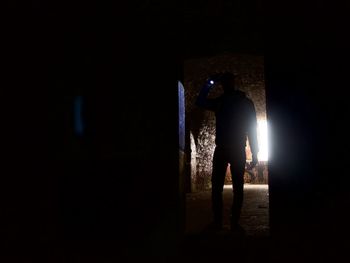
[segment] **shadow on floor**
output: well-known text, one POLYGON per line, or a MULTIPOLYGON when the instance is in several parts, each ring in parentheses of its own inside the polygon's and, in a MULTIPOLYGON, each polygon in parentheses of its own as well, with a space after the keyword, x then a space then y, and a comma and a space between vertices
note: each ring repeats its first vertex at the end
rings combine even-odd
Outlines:
MULTIPOLYGON (((240 222, 240 223, 246 231, 248 236, 266 237, 269 236, 269 208, 268 185, 252 185, 246 184, 244 190, 244 200, 240 222)), ((212 217, 211 210, 211 195, 210 191, 205 191, 201 192, 187 194, 186 207, 186 234, 188 235, 201 233, 210 222, 212 217)), ((229 225, 229 218, 233 195, 232 190, 232 186, 226 186, 223 193, 224 203, 224 224, 227 228, 229 225)))

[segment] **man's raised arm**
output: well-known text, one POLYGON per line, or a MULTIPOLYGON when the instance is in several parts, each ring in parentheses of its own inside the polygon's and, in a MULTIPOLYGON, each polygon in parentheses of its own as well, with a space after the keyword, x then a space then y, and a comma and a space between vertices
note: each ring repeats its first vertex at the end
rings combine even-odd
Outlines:
POLYGON ((215 85, 213 80, 210 79, 206 81, 206 82, 202 87, 196 101, 196 105, 203 108, 208 110, 215 111, 217 106, 217 100, 215 99, 207 99, 208 95, 214 86, 215 85))

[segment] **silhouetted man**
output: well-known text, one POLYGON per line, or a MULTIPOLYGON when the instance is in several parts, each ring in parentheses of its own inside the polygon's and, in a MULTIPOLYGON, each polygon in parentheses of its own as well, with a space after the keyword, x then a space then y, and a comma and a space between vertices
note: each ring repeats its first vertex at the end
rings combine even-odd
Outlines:
POLYGON ((226 171, 228 163, 230 163, 232 178, 233 191, 234 195, 231 212, 231 229, 236 230, 240 229, 238 222, 239 221, 243 200, 244 175, 246 162, 246 154, 245 150, 247 137, 248 137, 252 155, 251 168, 255 166, 258 161, 257 157, 258 151, 256 111, 253 102, 246 97, 245 93, 236 89, 235 82, 235 76, 231 73, 227 72, 222 74, 217 74, 208 79, 200 92, 196 102, 197 105, 211 111, 214 111, 216 116, 216 146, 213 159, 212 184, 212 205, 214 220, 211 226, 216 230, 220 230, 223 225, 223 198, 222 194, 224 185, 226 171), (212 88, 219 83, 222 85, 224 92, 221 96, 213 99, 208 99, 207 97, 212 88))

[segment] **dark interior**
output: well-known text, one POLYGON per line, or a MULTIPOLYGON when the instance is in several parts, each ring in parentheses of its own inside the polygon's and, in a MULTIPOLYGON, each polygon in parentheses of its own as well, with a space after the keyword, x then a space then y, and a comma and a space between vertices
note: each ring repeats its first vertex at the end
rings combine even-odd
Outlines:
POLYGON ((1 172, 1 262, 141 262, 186 262, 222 260, 255 262, 263 260, 270 262, 340 261, 346 255, 349 230, 349 177, 346 172, 348 140, 348 114, 347 101, 349 42, 347 35, 347 4, 327 4, 323 1, 300 2, 219 0, 201 2, 151 1, 105 3, 90 1, 78 3, 36 0, 25 2, 7 1, 3 36, 4 68, 1 102, 2 115, 1 142, 2 159, 1 172), (178 81, 184 81, 183 64, 186 59, 211 56, 225 51, 246 54, 262 54, 265 61, 266 101, 267 115, 271 129, 271 142, 269 166, 270 237, 239 240, 229 237, 184 236, 185 214, 185 158, 179 149, 178 94, 178 81), (82 116, 85 131, 77 135, 74 124, 74 103, 77 95, 83 98, 82 116))

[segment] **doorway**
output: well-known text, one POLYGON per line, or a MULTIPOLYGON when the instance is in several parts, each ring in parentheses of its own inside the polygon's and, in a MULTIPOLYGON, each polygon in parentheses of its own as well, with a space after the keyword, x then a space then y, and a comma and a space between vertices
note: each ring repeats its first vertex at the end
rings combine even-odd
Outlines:
MULTIPOLYGON (((211 183, 212 161, 215 145, 215 118, 214 113, 200 109, 194 104, 200 90, 206 79, 215 72, 229 71, 238 76, 236 86, 242 91, 253 101, 257 114, 258 125, 257 129, 259 148, 259 163, 255 169, 246 169, 244 177, 244 200, 240 222, 250 236, 269 236, 269 207, 268 172, 268 121, 266 111, 265 84, 264 79, 264 57, 260 55, 252 55, 232 53, 226 53, 213 56, 189 59, 185 61, 184 80, 186 107, 186 160, 187 165, 186 228, 186 233, 193 233, 201 231, 211 221, 211 183)), ((224 224, 228 224, 229 213, 233 195, 229 165, 226 174, 224 192, 224 224)), ((208 96, 215 98, 223 92, 218 88, 213 90, 208 96)), ((246 154, 248 163, 252 161, 252 157, 248 142, 247 141, 246 154)))

